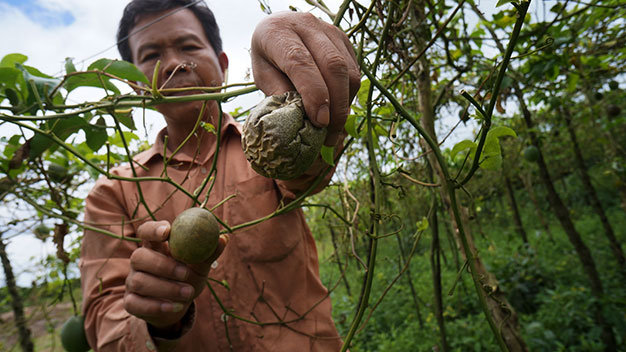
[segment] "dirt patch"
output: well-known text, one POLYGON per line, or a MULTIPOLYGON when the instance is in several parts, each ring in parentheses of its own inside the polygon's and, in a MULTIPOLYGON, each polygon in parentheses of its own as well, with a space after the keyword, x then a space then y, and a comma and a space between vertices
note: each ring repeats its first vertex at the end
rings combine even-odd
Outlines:
MULTIPOLYGON (((39 345, 38 340, 45 339, 53 341, 55 337, 51 335, 58 335, 61 327, 66 320, 74 314, 71 302, 63 302, 54 305, 46 306, 31 306, 24 309, 28 322, 28 326, 31 331, 31 337, 35 344, 39 345)), ((17 328, 15 324, 13 312, 7 312, 0 315, 0 350, 5 351, 19 351, 17 328)), ((45 343, 46 347, 36 348, 36 351, 64 351, 59 343, 45 343)))

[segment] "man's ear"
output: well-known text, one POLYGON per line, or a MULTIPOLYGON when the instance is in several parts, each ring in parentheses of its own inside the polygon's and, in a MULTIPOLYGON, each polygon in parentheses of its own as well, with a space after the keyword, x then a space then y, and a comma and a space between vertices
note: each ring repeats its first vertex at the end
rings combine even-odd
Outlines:
POLYGON ((227 55, 223 51, 218 55, 218 59, 222 73, 225 75, 228 68, 229 61, 227 55))

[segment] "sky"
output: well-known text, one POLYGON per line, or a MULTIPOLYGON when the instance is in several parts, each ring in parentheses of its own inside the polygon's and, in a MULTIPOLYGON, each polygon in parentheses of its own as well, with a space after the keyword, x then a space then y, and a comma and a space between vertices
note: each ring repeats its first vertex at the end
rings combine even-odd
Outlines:
MULTIPOLYGON (((87 68, 90 63, 104 57, 114 59, 119 58, 115 42, 117 26, 123 10, 129 0, 0 0, 0 21, 3 25, 0 31, 0 58, 10 53, 20 53, 28 56, 27 64, 35 67, 47 74, 57 76, 63 74, 65 58, 72 57, 78 70, 87 68)), ((214 12, 222 35, 224 50, 229 58, 228 82, 232 83, 250 81, 247 77, 250 66, 249 49, 251 36, 257 23, 267 16, 261 9, 258 0, 205 0, 214 12)), ((45 244, 31 235, 20 235, 8 244, 7 250, 18 278, 18 285, 28 286, 36 274, 31 272, 33 258, 42 258, 55 251, 49 240, 45 244)), ((303 0, 263 0, 275 12, 288 10, 290 4, 301 10, 309 11, 312 7, 303 0)), ((225 111, 232 111, 238 106, 250 107, 264 96, 260 93, 253 93, 226 104, 225 111)), ((164 125, 162 119, 155 113, 148 124, 150 139, 164 125)), ((324 1, 333 11, 337 10, 341 1, 337 0, 324 1)), ((81 96, 71 98, 78 100, 96 93, 87 91, 81 96)), ((0 130, 0 136, 7 136, 6 124, 0 130)), ((0 272, 0 286, 4 286, 4 275, 0 272)), ((314 12, 326 20, 325 14, 314 12)))

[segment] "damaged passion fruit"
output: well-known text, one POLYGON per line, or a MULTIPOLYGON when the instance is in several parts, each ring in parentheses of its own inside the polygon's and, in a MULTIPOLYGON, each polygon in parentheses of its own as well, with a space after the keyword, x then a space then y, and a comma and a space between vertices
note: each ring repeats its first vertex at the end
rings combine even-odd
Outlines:
POLYGON ((307 117, 304 111, 301 97, 297 92, 291 91, 283 94, 267 97, 252 110, 243 126, 242 144, 245 155, 251 166, 256 172, 265 177, 286 180, 295 178, 303 174, 313 163, 319 155, 326 135, 326 129, 315 127, 307 117))
POLYGON ((218 245, 220 228, 215 216, 208 210, 203 208, 195 207, 186 210, 178 215, 171 225, 169 240, 169 246, 171 254, 174 258, 187 264, 198 264, 206 261, 213 255, 218 245))

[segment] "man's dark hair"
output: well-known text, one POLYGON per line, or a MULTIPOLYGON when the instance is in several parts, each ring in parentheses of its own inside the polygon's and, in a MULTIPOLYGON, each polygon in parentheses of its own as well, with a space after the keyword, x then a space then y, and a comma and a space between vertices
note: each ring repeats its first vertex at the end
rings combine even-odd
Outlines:
POLYGON ((213 13, 208 7, 204 1, 192 0, 132 0, 125 8, 119 24, 117 35, 117 42, 118 50, 123 60, 131 62, 133 61, 128 39, 131 31, 135 25, 139 16, 147 14, 156 13, 172 9, 181 8, 187 8, 193 12, 202 25, 205 34, 216 54, 222 53, 222 41, 219 33, 219 29, 213 13))

